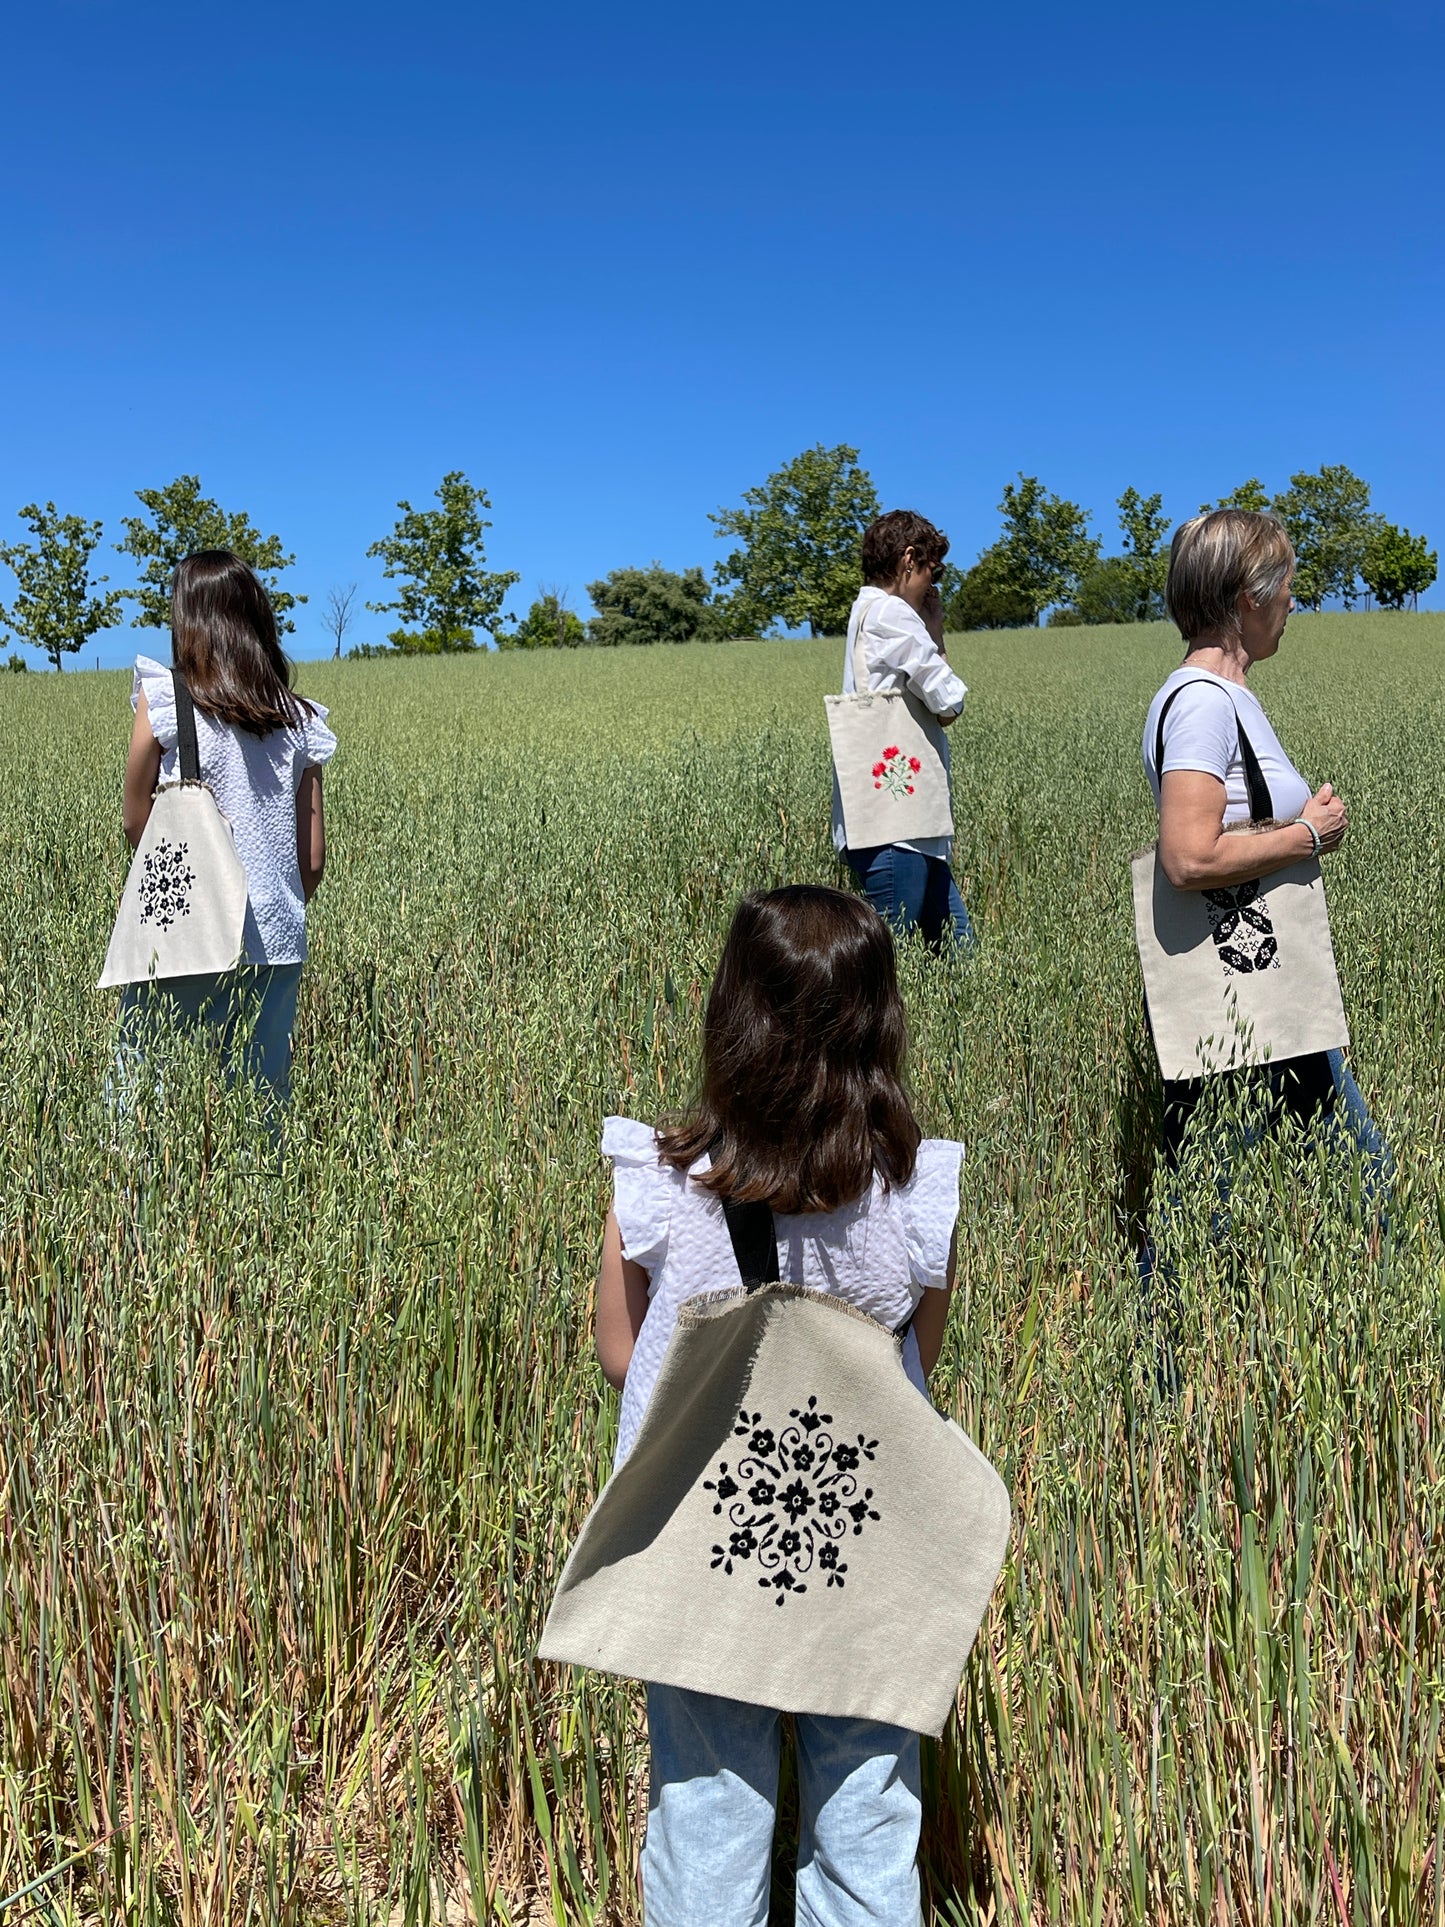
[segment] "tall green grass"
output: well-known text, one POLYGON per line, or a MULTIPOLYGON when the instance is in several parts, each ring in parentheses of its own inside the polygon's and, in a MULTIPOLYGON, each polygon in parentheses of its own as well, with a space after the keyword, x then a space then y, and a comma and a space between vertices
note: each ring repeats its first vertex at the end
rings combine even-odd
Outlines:
MULTIPOLYGON (((647 1755, 634 1689, 533 1664, 531 1654, 560 1561, 608 1467, 616 1414, 590 1353, 593 1272, 608 1187, 596 1140, 606 1110, 651 1118, 687 1091, 710 971, 737 895, 784 879, 834 880, 821 693, 837 678, 835 642, 312 667, 302 686, 330 704, 343 748, 326 781, 332 855, 302 986, 295 1104, 278 1157, 251 1097, 221 1090, 194 1053, 120 1125, 105 1107, 113 1001, 92 990, 124 868, 117 802, 129 712, 118 676, 0 678, 0 1900, 18 1894, 5 1923, 636 1921, 647 1755)), ((1138 753, 1144 704, 1176 656, 1163 628, 959 637, 953 651, 973 694, 956 738, 957 869, 983 943, 966 964, 903 954, 915 1090, 929 1129, 966 1139, 958 1294, 936 1388, 1006 1475, 1016 1505, 1012 1550, 948 1733, 927 1755, 926 1881, 939 1922, 1445 1922, 1440 1565, 1445 1308, 1439 767, 1445 738, 1441 618, 1300 618, 1257 686, 1299 766, 1345 793, 1353 828, 1327 875, 1358 1076, 1400 1163, 1393 1238, 1380 1249, 1353 1221, 1352 1177, 1301 1145, 1262 1152, 1242 1171, 1228 1244, 1211 1246, 1203 1188, 1183 1214, 1172 1394, 1139 1295, 1127 1233, 1148 1192, 1156 1093, 1142 1030, 1125 858, 1152 833, 1138 753)), ((906 1664, 908 1627, 883 1629, 906 1664)))

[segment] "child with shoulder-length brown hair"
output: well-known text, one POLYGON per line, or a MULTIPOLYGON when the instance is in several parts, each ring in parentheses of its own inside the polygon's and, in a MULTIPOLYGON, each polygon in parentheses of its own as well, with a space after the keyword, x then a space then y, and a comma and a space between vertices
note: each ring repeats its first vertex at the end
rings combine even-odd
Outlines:
POLYGON ((234 971, 129 986, 122 996, 122 1055, 132 1057, 144 1047, 158 1017, 217 1029, 228 1064, 259 1080, 283 1103, 289 1098, 292 1030, 301 968, 306 956, 305 906, 319 885, 326 860, 321 771, 337 747, 323 707, 292 692, 292 667, 280 648, 275 619, 266 589, 249 565, 228 550, 204 550, 179 563, 172 586, 172 669, 144 656, 137 658, 132 698, 135 715, 125 773, 123 828, 133 848, 146 830, 157 785, 179 775, 175 672, 182 676, 193 700, 201 775, 231 827, 247 885, 242 967, 234 971))
MULTIPOLYGON (((614 1202, 606 1222, 598 1292, 597 1345, 605 1376, 622 1391, 617 1462, 629 1454, 684 1300, 737 1284, 737 1268, 721 1200, 766 1202, 773 1212, 781 1280, 844 1299, 896 1331, 910 1323, 903 1364, 921 1396, 940 1351, 953 1278, 960 1144, 923 1137, 902 1079, 907 1035, 889 926, 858 896, 801 884, 746 897, 736 911, 707 1004, 699 1095, 682 1119, 656 1127, 616 1116, 606 1121, 602 1148, 614 1163, 614 1202)), ((774 1709, 664 1686, 648 1685, 652 1778, 643 1878, 647 1927, 696 1927, 765 1919, 778 1772, 780 1716, 774 1709)), ((916 1857, 920 1812, 918 1735, 876 1722, 796 1715, 800 1783, 799 1918, 910 1923, 920 1920, 916 1857)), ((879 1627, 879 1665, 899 1664, 901 1629, 879 1627)))

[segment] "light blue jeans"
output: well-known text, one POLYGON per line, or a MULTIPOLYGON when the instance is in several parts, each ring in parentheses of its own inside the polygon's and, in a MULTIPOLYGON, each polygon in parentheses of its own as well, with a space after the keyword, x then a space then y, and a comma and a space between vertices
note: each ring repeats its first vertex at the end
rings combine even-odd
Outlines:
MULTIPOLYGON (((782 1715, 770 1709, 666 1686, 648 1685, 647 1706, 652 1755, 650 1808, 642 1865, 645 1927, 763 1927, 768 1920, 782 1715)), ((800 1800, 796 1906, 797 1927, 920 1927, 922 1915, 916 1858, 921 1818, 919 1738, 905 1729, 869 1721, 796 1715, 795 1723, 800 1800)))
POLYGON ((947 861, 898 846, 886 845, 842 852, 869 901, 900 938, 916 928, 931 948, 941 953, 948 945, 967 952, 976 948, 977 938, 947 861))
POLYGON ((153 1055, 158 1038, 168 1025, 183 1030, 207 1025, 217 1033, 227 1077, 245 1076, 268 1088, 275 1101, 283 1105, 290 1101, 292 1038, 302 964, 244 966, 232 972, 203 974, 129 985, 121 997, 117 1081, 123 1094, 130 1090, 139 1063, 153 1055))

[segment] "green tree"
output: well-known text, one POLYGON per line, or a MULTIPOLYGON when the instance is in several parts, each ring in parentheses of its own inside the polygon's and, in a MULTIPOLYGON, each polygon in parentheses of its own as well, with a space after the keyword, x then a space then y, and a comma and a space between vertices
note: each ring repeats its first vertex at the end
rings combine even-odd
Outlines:
POLYGON ((1367 543, 1379 519, 1370 509, 1370 486, 1343 465, 1326 465, 1316 473, 1302 472, 1291 476, 1289 489, 1276 497, 1272 508, 1289 533, 1297 558, 1294 593, 1299 602, 1318 609, 1327 597, 1338 594, 1349 609, 1359 594, 1359 577, 1367 543))
POLYGON ((745 507, 720 510, 709 517, 717 526, 719 539, 734 536, 742 543, 719 563, 715 572, 719 586, 739 585, 727 605, 733 629, 763 634, 777 622, 817 635, 843 633, 861 581, 860 546, 862 534, 879 513, 878 497, 868 473, 858 465, 858 449, 842 444, 828 450, 820 443, 796 456, 761 485, 744 491, 745 507))
POLYGON ((598 613, 588 625, 588 642, 597 646, 721 640, 724 628, 715 608, 709 602, 707 581, 701 568, 691 568, 678 575, 655 561, 649 569, 623 568, 612 571, 606 578, 587 585, 587 592, 598 613))
MULTIPOLYGON (((1080 623, 1092 625, 1125 624, 1156 619, 1162 608, 1162 597, 1158 592, 1143 604, 1146 613, 1141 614, 1140 580, 1138 567, 1127 555, 1104 557, 1088 574, 1080 584, 1070 611, 1080 623)), ((1060 611, 1056 610, 1049 617, 1050 625, 1062 619, 1060 611)))
POLYGON ((397 504, 403 512, 391 535, 372 544, 366 554, 384 560, 384 577, 401 583, 396 600, 366 605, 377 612, 399 611, 405 625, 389 635, 393 647, 406 653, 439 653, 474 649, 477 628, 495 634, 507 591, 521 579, 517 572, 488 572, 485 568, 484 531, 492 525, 479 512, 492 506, 485 491, 472 486, 462 471, 447 472, 435 493, 441 507, 416 511, 405 499, 397 504))
POLYGON ((1360 569, 1365 584, 1383 608, 1401 610, 1408 599, 1418 607, 1418 595, 1433 585, 1437 575, 1438 554, 1429 548, 1425 537, 1382 521, 1375 526, 1366 542, 1360 569))
POLYGON ((278 587, 278 573, 295 563, 277 535, 263 536, 244 513, 229 515, 214 501, 201 495, 198 475, 181 475, 164 488, 135 491, 151 518, 122 517, 127 534, 117 549, 132 556, 141 566, 139 587, 121 593, 137 603, 136 627, 170 627, 170 588, 178 562, 202 549, 229 549, 252 567, 265 585, 281 631, 295 629, 288 612, 308 599, 278 587))
POLYGON ((1253 512, 1262 512, 1270 507, 1270 498, 1262 482, 1257 478, 1251 478, 1215 503, 1201 503, 1200 514, 1207 514, 1218 509, 1235 509, 1253 512))
POLYGON ((948 567, 941 585, 945 627, 950 630, 975 630, 1020 627, 1034 623, 1037 615, 1028 598, 1012 585, 998 547, 985 550, 967 572, 948 567))
MULTIPOLYGON (((89 562, 102 537, 102 522, 59 513, 54 503, 27 505, 18 512, 36 541, 0 544, 0 560, 16 577, 17 594, 8 608, 0 604, 0 626, 21 642, 46 653, 57 671, 62 671, 65 654, 78 652, 96 632, 120 622, 120 591, 93 594, 89 562)), ((108 576, 95 576, 94 584, 106 583, 108 576)))
POLYGON ((560 591, 545 590, 533 602, 526 615, 514 629, 497 633, 498 646, 502 649, 525 649, 577 647, 586 641, 586 630, 581 618, 568 606, 560 591))
POLYGON ((1087 533, 1088 512, 1045 489, 1037 478, 1020 475, 1018 486, 1006 483, 999 509, 1004 518, 1004 530, 996 546, 1005 580, 1030 609, 1030 621, 1037 623, 1044 608, 1073 599, 1081 582, 1099 560, 1101 542, 1087 533))
POLYGON ((1117 586, 1126 585, 1133 592, 1125 597, 1131 614, 1103 618, 1086 614, 1086 621, 1107 620, 1146 622, 1160 619, 1164 612, 1163 594, 1168 562, 1163 540, 1168 524, 1159 492, 1143 498, 1130 486, 1118 497, 1119 525, 1125 541, 1122 555, 1098 566, 1081 585, 1079 607, 1083 609, 1090 581, 1113 562, 1123 565, 1114 571, 1108 583, 1096 586, 1094 601, 1103 602, 1106 588, 1110 598, 1117 586))

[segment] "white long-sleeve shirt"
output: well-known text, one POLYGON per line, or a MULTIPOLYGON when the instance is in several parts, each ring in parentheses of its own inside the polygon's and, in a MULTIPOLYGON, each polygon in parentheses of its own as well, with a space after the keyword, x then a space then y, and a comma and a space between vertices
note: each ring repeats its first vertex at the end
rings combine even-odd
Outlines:
MULTIPOLYGON (((954 673, 917 612, 906 601, 873 584, 863 585, 850 616, 844 659, 842 693, 859 694, 854 671, 855 644, 859 623, 866 617, 862 651, 869 678, 867 694, 908 689, 934 714, 952 716, 961 711, 967 691, 964 682, 954 673)), ((951 851, 951 838, 920 838, 896 846, 948 861, 951 851)), ((834 846, 840 853, 847 846, 841 799, 835 773, 832 821, 834 846)), ((946 738, 943 747, 945 767, 949 767, 949 750, 946 738)))

